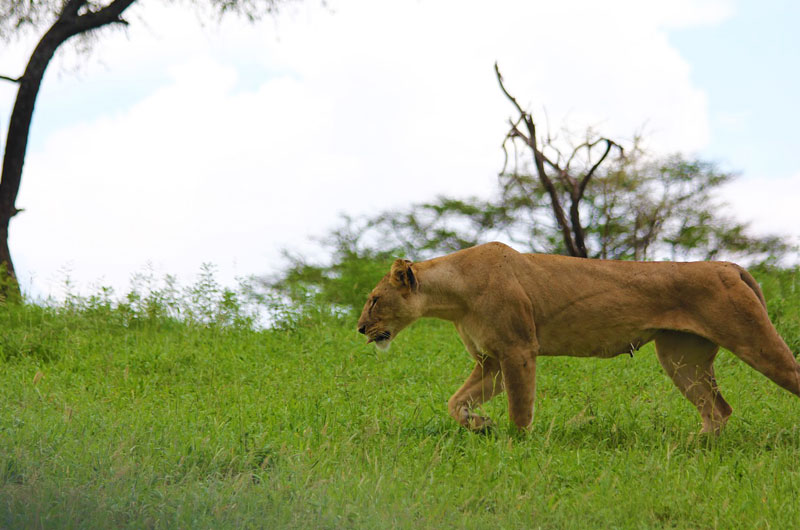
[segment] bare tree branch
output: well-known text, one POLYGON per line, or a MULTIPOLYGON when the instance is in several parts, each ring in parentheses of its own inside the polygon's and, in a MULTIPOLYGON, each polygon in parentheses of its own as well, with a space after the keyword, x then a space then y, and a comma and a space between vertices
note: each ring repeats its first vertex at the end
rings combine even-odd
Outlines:
POLYGON ((509 94, 504 85, 502 76, 500 72, 498 63, 496 61, 494 66, 497 78, 501 89, 505 96, 510 100, 522 117, 523 117, 529 114, 522 109, 515 98, 509 94))
POLYGON ((583 197, 585 189, 595 172, 607 157, 613 147, 618 147, 621 156, 624 152, 623 148, 613 141, 606 138, 601 138, 588 147, 589 149, 601 141, 606 141, 606 149, 601 157, 586 174, 581 181, 579 191, 579 197, 583 197))
MULTIPOLYGON (((568 252, 572 255, 578 255, 572 235, 570 224, 567 219, 555 186, 547 174, 544 165, 546 159, 537 146, 536 127, 531 115, 522 108, 514 97, 505 88, 498 64, 495 62, 495 71, 501 90, 520 114, 520 119, 515 123, 524 122, 529 133, 527 137, 521 134, 516 127, 512 127, 513 133, 512 138, 517 137, 524 138, 526 143, 533 152, 533 156, 539 179, 551 200, 551 206, 568 252)), ((548 164, 553 165, 549 160, 548 164)))
POLYGON ((515 108, 519 116, 515 121, 509 120, 510 128, 503 141, 505 157, 503 171, 507 169, 508 155, 506 145, 509 141, 516 146, 515 140, 519 139, 531 150, 533 157, 539 182, 549 197, 554 217, 561 233, 567 251, 570 255, 584 257, 588 255, 585 242, 585 231, 580 218, 581 203, 587 187, 599 168, 607 159, 613 147, 617 147, 622 155, 623 149, 619 144, 607 138, 602 138, 592 141, 588 140, 575 147, 568 157, 564 155, 549 134, 542 145, 537 136, 536 126, 531 113, 523 109, 517 100, 506 88, 497 63, 495 63, 495 72, 502 92, 515 108), (605 143, 605 149, 601 157, 582 174, 573 170, 572 165, 579 153, 586 152, 584 169, 591 164, 592 150, 601 143, 605 143), (567 195, 570 201, 568 220, 561 199, 567 195), (527 134, 519 129, 524 124, 527 134), (555 161, 549 155, 555 155, 555 161))

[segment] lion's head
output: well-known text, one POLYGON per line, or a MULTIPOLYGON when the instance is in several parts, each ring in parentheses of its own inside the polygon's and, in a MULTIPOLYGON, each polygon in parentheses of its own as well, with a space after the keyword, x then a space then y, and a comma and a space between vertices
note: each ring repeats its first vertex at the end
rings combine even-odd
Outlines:
POLYGON ((358 331, 368 337, 368 342, 374 342, 379 349, 387 350, 395 336, 403 329, 421 316, 416 302, 418 283, 410 261, 398 259, 393 264, 390 271, 377 285, 370 293, 357 324, 358 331))

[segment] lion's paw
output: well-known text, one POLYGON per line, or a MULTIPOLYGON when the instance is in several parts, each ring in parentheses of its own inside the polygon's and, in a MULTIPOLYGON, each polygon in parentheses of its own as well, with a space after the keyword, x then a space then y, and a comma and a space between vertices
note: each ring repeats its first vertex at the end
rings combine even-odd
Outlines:
POLYGON ((494 427, 494 424, 490 418, 471 413, 468 413, 466 421, 466 427, 472 431, 477 432, 485 432, 489 430, 494 427))

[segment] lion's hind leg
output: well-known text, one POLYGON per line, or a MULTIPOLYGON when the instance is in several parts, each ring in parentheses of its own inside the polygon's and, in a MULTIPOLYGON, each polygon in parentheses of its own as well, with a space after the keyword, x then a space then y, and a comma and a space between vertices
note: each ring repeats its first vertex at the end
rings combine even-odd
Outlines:
POLYGON ((736 267, 736 278, 720 275, 727 288, 713 310, 706 308, 701 320, 706 323, 706 337, 728 350, 783 388, 800 397, 800 364, 770 321, 763 294, 754 279, 743 269, 736 267))
POLYGON ((714 377, 713 362, 719 347, 705 338, 689 333, 665 330, 658 333, 655 338, 656 349, 661 365, 684 396, 696 407, 702 418, 702 432, 711 433, 719 433, 724 426, 732 412, 730 405, 725 401, 720 393, 714 377))
POLYGON ((503 384, 499 361, 495 359, 484 356, 477 360, 474 369, 460 389, 453 394, 448 403, 448 409, 451 416, 462 425, 472 430, 481 431, 491 426, 491 420, 473 412, 474 409, 503 391, 503 384))
POLYGON ((768 320, 765 314, 761 323, 757 325, 741 326, 738 332, 728 344, 722 344, 745 362, 783 388, 800 397, 800 365, 788 347, 768 320))

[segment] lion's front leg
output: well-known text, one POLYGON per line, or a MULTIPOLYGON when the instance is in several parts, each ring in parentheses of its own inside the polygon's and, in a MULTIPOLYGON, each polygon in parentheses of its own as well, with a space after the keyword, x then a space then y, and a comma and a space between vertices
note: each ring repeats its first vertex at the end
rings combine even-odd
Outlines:
POLYGON ((493 358, 482 356, 476 363, 473 371, 461 387, 450 399, 448 403, 448 409, 451 416, 462 425, 472 430, 481 431, 491 426, 491 420, 473 412, 474 409, 503 391, 503 381, 500 375, 500 363, 493 358))
POLYGON ((536 356, 526 349, 519 349, 508 352, 501 362, 501 366, 504 384, 508 396, 509 412, 510 418, 516 426, 522 429, 528 428, 532 421, 536 382, 535 375, 536 356))

